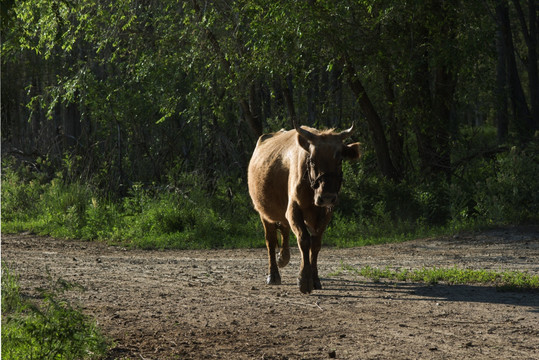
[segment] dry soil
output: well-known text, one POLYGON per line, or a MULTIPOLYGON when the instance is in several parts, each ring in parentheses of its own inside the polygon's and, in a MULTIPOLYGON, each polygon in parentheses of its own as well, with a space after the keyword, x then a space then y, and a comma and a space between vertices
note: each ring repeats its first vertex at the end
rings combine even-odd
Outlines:
POLYGON ((319 266, 323 289, 308 295, 301 294, 296 285, 300 253, 293 248, 291 262, 281 273, 283 284, 278 286, 265 285, 267 266, 266 249, 189 251, 152 251, 130 250, 94 242, 69 241, 27 234, 2 236, 2 258, 19 277, 23 292, 29 296, 37 296, 36 288, 47 284, 47 274, 83 285, 86 291, 70 292, 71 300, 94 318, 103 331, 114 343, 107 359, 455 359, 539 359, 539 292, 499 292, 492 286, 429 284, 384 281, 376 283, 340 269, 344 264, 359 268, 363 266, 402 268, 443 267, 527 271, 531 274, 539 275, 539 226, 494 229, 480 233, 416 240, 403 243, 347 249, 323 248, 320 255, 319 266))

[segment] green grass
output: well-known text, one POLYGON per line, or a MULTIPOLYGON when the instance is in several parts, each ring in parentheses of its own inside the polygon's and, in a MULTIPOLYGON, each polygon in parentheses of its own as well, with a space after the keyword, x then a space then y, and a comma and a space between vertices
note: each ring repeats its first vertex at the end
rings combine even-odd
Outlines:
POLYGON ((516 291, 534 291, 539 290, 539 275, 531 275, 527 272, 511 271, 498 271, 486 270, 460 269, 456 267, 450 268, 424 268, 412 270, 406 269, 375 268, 368 266, 363 267, 359 269, 342 263, 340 270, 332 275, 347 271, 372 280, 375 282, 379 282, 384 279, 425 283, 435 285, 433 284, 444 283, 452 285, 465 285, 478 284, 492 286, 496 286, 499 290, 516 291))
POLYGON ((157 187, 144 187, 139 184, 133 185, 125 197, 112 199, 106 197, 86 185, 78 183, 66 183, 59 178, 42 183, 37 179, 25 182, 17 172, 8 169, 2 173, 2 232, 7 234, 29 231, 42 235, 48 235, 64 238, 105 241, 109 243, 144 249, 192 249, 264 246, 263 230, 258 216, 250 204, 246 193, 238 191, 236 196, 232 200, 217 191, 211 196, 194 179, 185 178, 185 189, 170 190, 157 187))
MULTIPOLYGON (((265 245, 263 228, 250 200, 245 180, 238 176, 207 179, 198 173, 175 173, 161 183, 142 184, 134 183, 123 194, 108 194, 87 182, 65 179, 60 171, 53 179, 46 173, 37 172, 3 158, 1 195, 2 233, 31 232, 65 238, 102 241, 123 246, 147 249, 193 249, 261 247, 265 245)), ((349 247, 406 241, 411 239, 437 236, 507 224, 530 223, 539 221, 539 198, 537 174, 539 167, 535 157, 515 150, 490 161, 480 161, 471 173, 465 172, 448 183, 444 181, 407 180, 398 184, 366 172, 360 163, 343 165, 345 184, 339 198, 340 202, 323 238, 323 246, 349 247)))
MULTIPOLYGON (((199 185, 192 185, 198 181, 187 178, 184 190, 171 191, 134 184, 124 198, 110 199, 85 185, 77 183, 65 183, 58 178, 42 183, 37 180, 23 181, 16 171, 7 169, 2 175, 2 232, 7 234, 28 231, 38 234, 65 238, 102 241, 123 246, 146 249, 188 249, 265 247, 264 232, 258 215, 253 208, 245 188, 239 183, 231 200, 224 189, 210 194, 199 185)), ((379 215, 373 218, 356 218, 337 211, 323 238, 324 246, 350 247, 404 241, 419 237, 441 235, 463 229, 464 224, 458 224, 459 228, 448 226, 429 227, 422 223, 405 221, 395 222, 384 216, 384 209, 377 209, 379 215)), ((291 244, 295 241, 292 235, 291 244)))
POLYGON ((63 298, 64 292, 82 287, 67 282, 61 279, 55 280, 49 279, 49 288, 40 290, 41 301, 32 301, 24 297, 20 290, 17 276, 12 273, 4 263, 2 263, 2 327, 1 331, 2 349, 2 359, 6 360, 25 359, 53 360, 74 359, 99 359, 104 355, 108 347, 108 343, 99 330, 92 319, 73 306, 63 298))

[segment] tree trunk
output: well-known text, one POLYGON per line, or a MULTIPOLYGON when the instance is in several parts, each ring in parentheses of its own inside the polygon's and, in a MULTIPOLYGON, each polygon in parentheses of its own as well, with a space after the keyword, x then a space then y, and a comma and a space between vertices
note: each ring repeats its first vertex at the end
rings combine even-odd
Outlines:
MULTIPOLYGON (((436 162, 436 147, 433 135, 436 131, 437 124, 433 122, 432 113, 432 96, 430 88, 430 70, 428 64, 429 53, 425 47, 417 60, 417 64, 413 71, 413 82, 416 86, 416 92, 413 94, 414 98, 410 99, 415 109, 413 121, 413 128, 416 138, 419 159, 420 161, 420 172, 425 176, 430 176, 434 171, 433 166, 436 162)), ((422 29, 425 34, 426 29, 422 29)))
POLYGON ((392 161, 399 174, 402 174, 404 169, 403 153, 404 141, 404 130, 401 121, 396 117, 394 105, 396 100, 392 82, 390 78, 388 66, 384 66, 384 90, 387 101, 389 105, 389 136, 390 134, 389 145, 392 161))
POLYGON ((260 83, 257 81, 253 81, 250 88, 249 99, 249 107, 253 120, 249 120, 253 122, 251 126, 254 134, 260 134, 261 135, 263 131, 262 126, 262 104, 260 87, 260 83))
POLYGON ((528 74, 528 81, 531 109, 531 117, 526 125, 531 129, 536 130, 538 129, 539 121, 539 89, 537 49, 537 9, 535 0, 528 0, 528 24, 526 24, 526 19, 519 0, 513 0, 513 3, 517 12, 518 18, 521 25, 522 32, 528 51, 528 58, 525 62, 528 74))
POLYGON ((317 110, 319 98, 319 70, 317 69, 310 73, 308 78, 309 80, 307 100, 308 123, 317 126, 317 110))
POLYGON ((395 181, 399 181, 400 177, 391 159, 388 145, 381 119, 378 114, 368 96, 360 80, 357 78, 355 69, 351 64, 347 63, 345 67, 348 73, 348 82, 365 116, 371 132, 375 152, 380 170, 383 176, 395 181))
POLYGON ((537 131, 539 128, 539 86, 538 61, 537 52, 539 27, 537 23, 538 16, 538 12, 536 0, 528 0, 529 8, 529 25, 530 41, 528 47, 528 63, 530 98, 533 123, 533 129, 537 131))
POLYGON ((271 93, 269 89, 268 88, 268 84, 262 83, 261 84, 260 91, 260 95, 262 104, 263 118, 262 120, 265 121, 273 116, 272 107, 271 93))
POLYGON ((343 86, 341 78, 342 69, 336 64, 332 70, 330 75, 331 87, 331 99, 333 99, 334 104, 333 109, 332 122, 331 126, 335 127, 339 127, 341 123, 342 119, 343 109, 343 86))
POLYGON ((244 99, 240 99, 239 101, 243 114, 243 115, 249 126, 253 135, 257 138, 263 134, 262 124, 261 123, 260 118, 256 117, 252 112, 247 101, 244 99))
POLYGON ((499 7, 499 19, 500 23, 498 25, 501 29, 504 36, 504 42, 506 50, 507 72, 508 70, 508 88, 513 110, 514 124, 519 137, 521 141, 526 142, 534 135, 530 130, 533 123, 527 104, 518 72, 515 56, 515 52, 511 29, 508 6, 505 0, 500 0, 497 4, 499 7))
POLYGON ((435 87, 435 94, 433 102, 433 112, 437 126, 437 130, 435 134, 437 147, 437 157, 436 162, 433 166, 436 172, 444 174, 448 184, 451 179, 451 147, 450 143, 451 137, 451 111, 456 83, 455 78, 451 70, 446 66, 439 65, 436 72, 435 87))
POLYGON ((507 57, 503 31, 500 25, 502 23, 503 11, 500 1, 496 7, 496 20, 498 24, 496 32, 497 67, 496 68, 496 101, 497 107, 496 111, 497 129, 497 138, 499 145, 506 141, 508 133, 508 119, 507 88, 507 82, 506 61, 507 57))
POLYGON ((292 83, 290 79, 288 79, 284 82, 284 86, 282 88, 283 93, 283 97, 287 107, 291 123, 292 128, 295 128, 296 124, 298 125, 298 126, 302 124, 297 123, 297 118, 295 108, 293 97, 292 83))
MULTIPOLYGON (((428 47, 423 47, 418 54, 416 65, 413 70, 413 82, 417 88, 416 98, 411 100, 415 107, 414 130, 417 141, 418 153, 420 160, 420 169, 424 177, 437 180, 441 174, 449 183, 451 172, 450 153, 451 123, 451 109, 456 82, 449 64, 445 63, 445 59, 437 58, 437 48, 430 51, 428 47)), ((445 40, 444 43, 450 44, 453 40, 451 32, 451 19, 446 19, 443 26, 439 29, 437 34, 432 34, 430 29, 421 27, 416 31, 421 43, 433 43, 432 38, 437 36, 445 40)), ((440 20, 444 16, 442 7, 438 4, 432 11, 440 20)))

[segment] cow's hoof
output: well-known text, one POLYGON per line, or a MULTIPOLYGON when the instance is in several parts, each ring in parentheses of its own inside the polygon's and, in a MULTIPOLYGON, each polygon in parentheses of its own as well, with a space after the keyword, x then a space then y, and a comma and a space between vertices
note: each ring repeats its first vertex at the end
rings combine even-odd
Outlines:
POLYGON ((289 262, 290 258, 290 252, 289 248, 282 248, 280 252, 277 259, 278 267, 281 268, 285 267, 289 262))
POLYGON ((300 290, 303 294, 307 294, 312 292, 313 288, 314 288, 313 279, 309 277, 310 278, 298 278, 298 286, 300 290))
POLYGON ((271 274, 267 276, 266 284, 271 285, 281 285, 281 279, 279 274, 271 274))
POLYGON ((315 290, 321 290, 322 288, 321 282, 319 278, 315 278, 314 280, 313 278, 313 286, 315 290))

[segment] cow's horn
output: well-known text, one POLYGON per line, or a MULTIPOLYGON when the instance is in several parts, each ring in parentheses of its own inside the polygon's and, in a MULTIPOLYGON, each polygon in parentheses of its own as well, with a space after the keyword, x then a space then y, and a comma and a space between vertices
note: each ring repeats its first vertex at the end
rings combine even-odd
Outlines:
POLYGON ((315 140, 315 135, 308 131, 298 126, 296 122, 294 122, 295 128, 296 130, 299 134, 301 136, 311 143, 315 140))
POLYGON ((344 139, 352 135, 354 131, 354 126, 352 123, 352 126, 348 129, 343 131, 338 135, 340 135, 342 139, 344 139))

